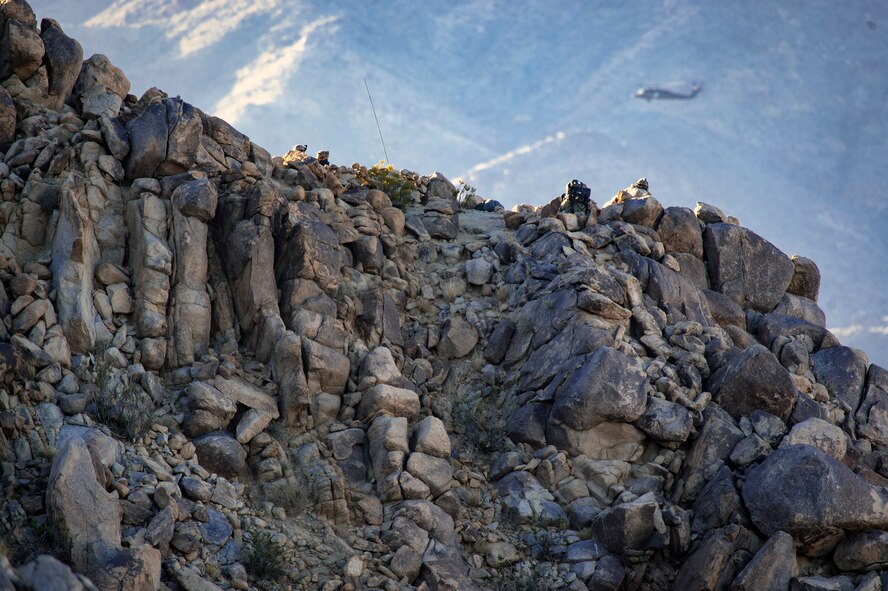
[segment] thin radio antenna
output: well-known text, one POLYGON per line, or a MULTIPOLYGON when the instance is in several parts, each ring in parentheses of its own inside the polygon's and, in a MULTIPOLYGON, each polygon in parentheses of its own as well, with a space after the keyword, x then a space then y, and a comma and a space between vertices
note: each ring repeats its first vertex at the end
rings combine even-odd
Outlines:
POLYGON ((368 96, 374 116, 380 137, 384 152, 387 163, 391 163, 388 156, 386 147, 381 129, 375 107, 373 103, 372 98, 366 78, 364 76, 364 81, 368 96))

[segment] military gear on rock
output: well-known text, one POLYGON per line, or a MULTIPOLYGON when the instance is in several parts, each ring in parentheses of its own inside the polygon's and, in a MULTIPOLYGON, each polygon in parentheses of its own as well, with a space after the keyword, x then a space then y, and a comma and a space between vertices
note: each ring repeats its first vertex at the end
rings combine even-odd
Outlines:
POLYGON ((568 203, 567 210, 571 213, 584 213, 588 211, 591 194, 591 190, 583 183, 575 179, 569 182, 566 187, 565 196, 568 203))

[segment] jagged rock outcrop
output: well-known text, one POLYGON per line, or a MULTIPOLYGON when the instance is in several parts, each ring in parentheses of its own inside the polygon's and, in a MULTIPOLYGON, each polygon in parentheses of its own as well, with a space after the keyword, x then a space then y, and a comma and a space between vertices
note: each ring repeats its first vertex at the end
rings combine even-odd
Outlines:
POLYGON ((662 207, 642 178, 599 209, 593 204, 579 214, 559 210, 559 202, 507 212, 476 210, 442 174, 423 176, 381 165, 342 167, 310 157, 301 145, 276 159, 226 122, 156 88, 134 98, 125 74, 99 53, 83 61, 82 49, 51 20, 38 21, 24 0, 0 1, 0 530, 0 589, 249 589, 276 581, 295 589, 415 591, 441 589, 877 589, 887 563, 888 372, 839 342, 817 304, 820 270, 805 257, 789 257, 715 206, 662 207))

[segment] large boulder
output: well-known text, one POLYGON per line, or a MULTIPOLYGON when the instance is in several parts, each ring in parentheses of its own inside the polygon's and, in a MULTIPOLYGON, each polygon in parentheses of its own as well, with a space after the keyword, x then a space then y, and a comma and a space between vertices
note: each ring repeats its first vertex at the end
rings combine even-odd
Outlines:
POLYGON ((804 297, 817 303, 821 278, 819 269, 815 262, 810 259, 796 255, 793 255, 791 260, 794 268, 792 278, 787 290, 788 293, 804 297))
POLYGON ((812 371, 818 382, 826 387, 831 398, 839 400, 846 406, 849 413, 855 413, 860 404, 867 371, 866 361, 860 355, 852 349, 844 346, 839 346, 820 350, 811 357, 812 365, 812 371))
POLYGON ((731 591, 787 591, 792 578, 797 575, 798 568, 796 558, 796 550, 792 537, 784 531, 778 531, 771 536, 759 550, 754 557, 733 582, 731 587, 731 591))
POLYGON ((52 246, 52 266, 53 286, 56 291, 56 310, 59 321, 73 353, 84 353, 91 351, 96 341, 96 329, 93 321, 96 314, 93 302, 93 284, 94 270, 99 254, 99 249, 90 212, 84 179, 74 172, 66 180, 62 188, 60 203, 60 215, 52 246))
POLYGON ((843 571, 862 571, 883 570, 888 567, 888 532, 882 531, 868 531, 858 533, 850 536, 837 545, 833 559, 836 565, 843 571))
POLYGON ((787 445, 775 450, 760 464, 750 470, 742 490, 742 495, 753 522, 759 530, 769 536, 781 530, 791 534, 802 553, 812 556, 819 556, 828 552, 847 534, 869 529, 888 529, 888 505, 885 489, 873 486, 846 466, 817 448, 806 445, 787 445))
POLYGON ((638 280, 645 293, 653 299, 660 308, 669 312, 674 309, 690 320, 698 322, 706 326, 716 324, 710 311, 708 301, 702 291, 690 280, 652 259, 633 253, 624 253, 622 257, 628 265, 630 271, 638 280))
POLYGON ((141 113, 126 124, 126 130, 130 144, 130 152, 124 164, 126 179, 132 179, 146 177, 174 175, 187 171, 195 163, 202 136, 202 124, 198 110, 178 98, 167 98, 160 102, 156 102, 145 108, 141 113))
POLYGON ((104 481, 105 455, 98 442, 105 436, 88 432, 65 437, 53 462, 47 487, 47 510, 55 531, 69 553, 75 571, 88 575, 99 591, 145 591, 158 589, 160 584, 160 552, 146 544, 127 548, 121 547, 121 507, 116 498, 105 490, 100 481, 104 481))
POLYGON ((647 379, 637 360, 609 347, 601 347, 589 356, 583 365, 567 379, 556 392, 550 420, 559 422, 574 430, 584 431, 607 421, 633 422, 645 412, 647 400, 646 389, 647 379))
POLYGON ((59 111, 71 93, 81 69, 83 58, 83 50, 79 43, 65 34, 57 21, 46 18, 41 21, 41 37, 44 45, 45 53, 44 61, 48 70, 50 102, 48 106, 59 111))
POLYGON ((380 384, 369 389, 362 396, 357 411, 358 420, 369 421, 379 416, 408 417, 416 416, 420 409, 419 396, 413 391, 388 385, 380 384))
POLYGON ((36 30, 14 19, 8 19, 4 29, 0 29, 0 81, 16 74, 20 80, 28 80, 37 70, 41 66, 45 51, 43 41, 36 30))
POLYGON ((94 54, 82 64, 82 68, 74 87, 74 94, 81 95, 95 87, 101 86, 108 91, 113 93, 121 99, 125 99, 130 89, 130 82, 123 71, 113 65, 107 57, 101 54, 94 54))
POLYGON ((789 374, 773 354, 761 345, 754 345, 731 357, 728 362, 711 376, 708 386, 713 395, 713 399, 736 419, 751 415, 754 410, 764 410, 785 420, 790 416, 797 395, 797 391, 789 374))
POLYGON ((615 505, 601 512, 592 524, 593 535, 611 551, 620 554, 659 547, 663 545, 666 529, 659 506, 653 493, 648 493, 632 501, 615 505))
POLYGON ((710 280, 713 289, 729 296, 743 308, 750 308, 762 312, 770 312, 779 303, 791 281, 795 269, 789 258, 772 244, 748 229, 729 224, 708 224, 704 233, 704 250, 706 255, 710 280))
POLYGON ((197 452, 200 463, 206 469, 226 477, 235 477, 244 469, 247 455, 240 443, 228 433, 223 431, 218 431, 199 437, 193 441, 197 452))
POLYGON ((759 548, 759 541, 755 534, 740 525, 733 524, 713 531, 704 539, 698 543, 684 560, 673 583, 672 589, 686 591, 725 590, 759 548))
POLYGON ((33 29, 37 27, 37 22, 35 14, 26 0, 2 0, 0 3, 0 29, 12 18, 26 27, 33 29))
POLYGON ((703 257, 703 246, 702 233, 699 222, 693 211, 684 207, 670 207, 665 209, 656 228, 666 252, 687 253, 699 258, 703 257))
POLYGON ((300 203, 290 209, 289 215, 292 228, 288 233, 281 253, 276 258, 275 272, 280 289, 287 290, 286 283, 301 279, 312 279, 321 289, 330 294, 335 293, 342 279, 341 268, 350 264, 350 254, 339 245, 338 234, 320 220, 315 209, 306 204, 300 203))
POLYGON ((651 195, 646 195, 636 198, 628 199, 622 202, 623 207, 622 214, 623 220, 630 223, 653 228, 663 211, 662 205, 651 195))
POLYGON ((205 178, 184 183, 174 190, 171 198, 173 214, 171 241, 177 256, 173 278, 173 300, 172 317, 173 339, 170 360, 173 367, 190 364, 207 352, 209 344, 211 323, 211 304, 206 285, 208 278, 208 257, 207 250, 208 228, 205 222, 215 214, 217 200, 216 187, 205 178))
POLYGON ((869 367, 863 399, 855 416, 858 427, 858 433, 871 441, 883 446, 888 445, 888 370, 874 364, 869 367))
POLYGON ((762 316, 758 326, 757 335, 760 342, 769 347, 773 345, 774 341, 780 337, 786 337, 790 338, 803 336, 808 337, 812 340, 815 350, 824 347, 830 347, 839 344, 835 337, 821 325, 815 324, 799 318, 776 313, 769 313, 762 316))
POLYGON ((740 441, 744 438, 744 434, 730 415, 717 405, 709 404, 704 412, 704 421, 698 436, 693 442, 682 467, 680 486, 676 488, 677 502, 688 503, 693 502, 707 482, 707 475, 713 473, 729 456, 740 441))
POLYGON ((439 342, 437 346, 438 355, 444 359, 458 359, 466 356, 472 352, 479 339, 479 334, 475 327, 460 316, 453 316, 444 322, 442 326, 439 342))

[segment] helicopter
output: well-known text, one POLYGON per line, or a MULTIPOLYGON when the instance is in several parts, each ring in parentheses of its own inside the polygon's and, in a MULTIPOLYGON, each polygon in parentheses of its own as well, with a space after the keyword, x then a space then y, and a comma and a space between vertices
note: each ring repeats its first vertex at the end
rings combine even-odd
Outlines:
POLYGON ((687 100, 692 99, 697 96, 702 89, 702 85, 695 81, 690 92, 685 93, 659 86, 648 86, 640 88, 633 95, 635 98, 644 99, 648 101, 655 100, 663 100, 667 99, 676 100, 687 100))

